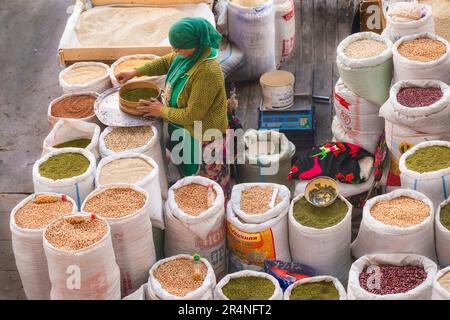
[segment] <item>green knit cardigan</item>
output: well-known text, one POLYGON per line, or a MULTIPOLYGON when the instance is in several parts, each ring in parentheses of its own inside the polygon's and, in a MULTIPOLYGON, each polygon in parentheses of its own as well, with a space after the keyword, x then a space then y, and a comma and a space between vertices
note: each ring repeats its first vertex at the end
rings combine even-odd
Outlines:
MULTIPOLYGON (((209 129, 218 129, 224 134, 228 125, 227 114, 227 109, 226 92, 224 78, 219 62, 215 59, 211 59, 202 61, 195 72, 191 75, 181 93, 178 100, 178 108, 163 106, 161 113, 161 117, 166 121, 183 126, 186 129, 193 135, 194 127, 194 121, 202 121, 202 133, 209 129)), ((175 57, 175 53, 171 53, 154 60, 136 69, 139 76, 158 76, 167 74, 169 68, 175 57)))

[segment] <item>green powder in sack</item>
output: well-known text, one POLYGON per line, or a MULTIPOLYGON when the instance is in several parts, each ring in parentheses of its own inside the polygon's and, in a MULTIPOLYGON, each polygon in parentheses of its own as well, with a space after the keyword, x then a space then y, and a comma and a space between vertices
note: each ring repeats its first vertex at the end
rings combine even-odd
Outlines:
POLYGON ((443 169, 450 168, 450 148, 446 146, 440 146, 436 145, 419 149, 412 154, 406 159, 405 164, 408 169, 417 172, 422 173, 431 172, 443 169))
POLYGON ((222 292, 228 299, 233 300, 267 300, 274 294, 275 286, 269 279, 261 277, 253 276, 244 276, 246 277, 233 278, 224 286, 222 288, 222 292))
POLYGON ((90 144, 91 140, 92 139, 80 138, 82 139, 77 139, 68 141, 63 143, 58 144, 53 146, 53 148, 65 148, 69 147, 82 148, 84 149, 90 144))
POLYGON ((44 177, 54 180, 65 179, 81 175, 86 172, 90 164, 89 160, 84 155, 77 153, 62 153, 51 157, 47 160, 42 163, 39 167, 39 173, 44 177))
POLYGON ((450 204, 448 204, 441 208, 440 213, 440 221, 443 226, 450 231, 450 204))
POLYGON ((303 197, 294 204, 293 211, 293 215, 296 221, 300 223, 301 225, 317 229, 322 229, 333 226, 337 224, 343 220, 348 210, 347 204, 339 198, 336 199, 334 203, 329 206, 325 207, 318 207, 314 206, 307 201, 305 197, 303 197))
POLYGON ((291 291, 290 300, 339 300, 339 293, 332 281, 320 281, 322 282, 308 283, 302 284, 297 286, 291 291))
POLYGON ((138 89, 133 89, 122 93, 122 98, 128 101, 135 102, 139 102, 140 99, 146 100, 150 100, 152 98, 156 98, 158 95, 158 91, 154 89, 148 88, 136 88, 138 89))

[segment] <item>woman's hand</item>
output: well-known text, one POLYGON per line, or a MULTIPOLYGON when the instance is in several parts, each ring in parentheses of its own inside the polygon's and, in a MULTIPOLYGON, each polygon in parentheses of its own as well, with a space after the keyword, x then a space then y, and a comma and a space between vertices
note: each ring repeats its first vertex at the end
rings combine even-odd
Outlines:
POLYGON ((118 74, 116 76, 117 81, 121 84, 123 84, 130 80, 138 75, 138 72, 135 70, 131 70, 133 71, 125 71, 121 72, 118 74))
POLYGON ((140 106, 136 108, 138 111, 145 112, 144 117, 154 116, 155 117, 159 117, 161 114, 161 112, 163 105, 162 103, 155 99, 153 99, 149 101, 144 100, 140 100, 140 106))

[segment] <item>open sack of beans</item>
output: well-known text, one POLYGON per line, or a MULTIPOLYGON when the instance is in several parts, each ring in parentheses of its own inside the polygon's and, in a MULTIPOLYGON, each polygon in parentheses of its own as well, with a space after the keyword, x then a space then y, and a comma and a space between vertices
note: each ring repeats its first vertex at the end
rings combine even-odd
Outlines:
POLYGON ((450 267, 446 267, 438 272, 433 282, 432 296, 431 299, 434 300, 450 300, 450 267))
POLYGON ((436 246, 436 250, 438 258, 439 265, 442 267, 450 266, 450 197, 447 200, 440 204, 437 210, 435 221, 435 230, 436 246))
POLYGON ((338 279, 330 276, 316 276, 299 280, 289 286, 284 293, 284 300, 347 300, 347 295, 345 289, 338 279))
POLYGON ((65 94, 51 101, 48 108, 48 124, 54 125, 59 119, 77 119, 100 124, 94 112, 94 105, 97 98, 98 94, 94 92, 86 92, 82 93, 65 94))
POLYGON ((115 184, 99 188, 95 190, 87 196, 82 206, 81 211, 95 214, 102 217, 107 221, 111 228, 111 232, 113 247, 117 263, 120 269, 121 275, 121 286, 122 296, 126 296, 137 290, 141 285, 147 282, 149 269, 156 262, 155 249, 152 233, 152 228, 148 212, 151 205, 151 200, 145 190, 136 186, 125 184, 115 184))
POLYGON ((373 32, 361 32, 349 36, 340 43, 337 48, 337 65, 342 82, 353 92, 357 95, 377 105, 381 105, 387 100, 392 77, 392 69, 393 65, 392 58, 392 42, 373 32))
POLYGON ((344 127, 341 121, 337 115, 335 115, 332 122, 331 129, 333 136, 333 141, 341 142, 345 142, 360 146, 374 155, 381 134, 375 134, 371 132, 367 132, 354 130, 349 130, 344 127))
POLYGON ((289 212, 289 241, 290 249, 293 261, 310 266, 319 274, 331 275, 338 278, 344 283, 347 281, 348 273, 351 263, 351 252, 350 248, 351 240, 351 226, 352 206, 343 196, 339 195, 335 202, 326 207, 318 207, 314 206, 307 201, 302 193, 293 199, 290 205, 289 212))
POLYGON ((386 27, 381 35, 387 38, 393 42, 397 41, 402 36, 423 32, 435 33, 435 32, 432 8, 428 5, 415 2, 407 2, 402 1, 390 4, 384 15, 386 20, 386 27))
POLYGON ((357 131, 374 134, 379 136, 382 132, 384 128, 384 121, 379 115, 379 110, 380 106, 358 96, 346 87, 340 78, 334 88, 334 97, 333 102, 336 114, 339 119, 341 124, 346 131, 357 131))
POLYGON ((100 187, 108 184, 125 183, 133 184, 142 188, 147 191, 150 200, 150 204, 148 212, 150 216, 153 226, 164 229, 164 222, 162 206, 161 190, 159 180, 159 167, 153 159, 141 153, 120 153, 103 158, 98 165, 95 180, 96 187, 100 187))
POLYGON ((47 258, 49 275, 52 287, 51 292, 51 299, 56 300, 117 300, 121 298, 120 281, 120 271, 116 261, 112 243, 110 226, 105 219, 93 214, 74 214, 64 216, 52 222, 44 231, 44 250, 47 258))
POLYGON ((248 270, 244 270, 229 274, 222 279, 217 285, 214 290, 214 300, 283 300, 283 292, 277 280, 272 276, 266 273, 262 272, 248 270))
POLYGON ((53 150, 62 148, 71 147, 81 148, 91 152, 95 156, 96 160, 100 160, 100 156, 98 144, 100 132, 100 127, 96 124, 74 119, 66 119, 62 120, 59 120, 44 140, 43 143, 43 155, 44 155, 53 150))
POLYGON ((100 93, 112 87, 109 75, 110 69, 108 65, 98 62, 78 62, 61 71, 59 75, 59 83, 64 93, 77 93, 90 91, 100 93))
POLYGON ((392 49, 393 53, 394 71, 394 83, 403 80, 422 80, 426 79, 435 80, 439 80, 450 85, 450 45, 448 41, 443 38, 430 33, 417 33, 412 35, 404 36, 395 42, 392 49))
POLYGON ((148 300, 213 300, 213 290, 216 285, 216 278, 212 267, 208 260, 201 258, 196 262, 193 256, 185 254, 180 254, 175 256, 159 260, 150 270, 150 274, 148 282, 146 296, 148 300))
POLYGON ((160 133, 156 126, 151 125, 147 126, 127 127, 108 127, 100 134, 99 145, 100 153, 102 157, 105 157, 117 154, 130 153, 141 153, 150 157, 158 164, 160 185, 163 199, 167 199, 167 195, 168 185, 166 171, 166 162, 163 157, 160 142, 160 133))
POLYGON ((290 192, 286 186, 270 183, 244 183, 233 186, 231 198, 227 205, 227 234, 230 263, 230 267, 232 271, 247 269, 258 271, 264 270, 264 260, 269 259, 273 260, 278 259, 284 261, 291 261, 289 249, 287 215, 289 207, 290 197, 290 192))
POLYGON ((395 253, 397 254, 381 254, 367 255, 363 256, 354 262, 350 270, 348 287, 347 288, 347 296, 349 300, 428 300, 431 298, 433 282, 437 271, 437 265, 429 259, 420 255, 395 253))
POLYGON ((177 181, 169 190, 168 199, 166 203, 165 221, 166 225, 164 247, 165 245, 165 256, 171 256, 183 253, 190 254, 198 253, 210 262, 218 279, 222 278, 227 272, 226 247, 224 195, 221 187, 215 182, 209 179, 198 176, 190 176, 177 181))
POLYGON ((433 203, 436 209, 440 203, 448 198, 450 187, 450 142, 446 141, 426 141, 418 144, 409 150, 400 157, 399 165, 401 184, 403 188, 410 188, 421 192, 427 196, 433 203))
POLYGON ((411 253, 423 255, 435 261, 436 259, 434 236, 434 210, 432 202, 423 194, 414 190, 404 189, 399 189, 387 194, 381 195, 373 198, 367 201, 363 209, 363 215, 359 231, 356 239, 352 244, 352 254, 356 259, 366 254, 383 253, 411 253))
POLYGON ((68 195, 76 201, 79 208, 85 198, 95 187, 94 179, 96 170, 96 161, 94 156, 91 152, 78 148, 63 148, 63 149, 51 151, 40 159, 36 161, 33 167, 33 178, 34 192, 54 192, 68 195))
POLYGON ((50 299, 50 295, 51 285, 48 273, 48 267, 43 245, 43 232, 46 226, 58 217, 68 214, 77 212, 77 206, 73 199, 64 195, 55 193, 39 193, 30 195, 23 200, 12 210, 10 218, 10 225, 12 245, 16 264, 27 299, 32 300, 46 300, 50 299))
MULTIPOLYGON (((132 71, 155 59, 159 58, 159 56, 151 54, 136 54, 134 55, 130 55, 124 56, 120 58, 113 63, 110 68, 109 75, 111 82, 114 87, 117 87, 121 85, 117 80, 116 75, 122 72, 127 71, 132 71)), ((164 88, 165 76, 150 77, 145 76, 141 77, 136 77, 136 80, 143 81, 150 81, 155 83, 162 88, 164 88)))

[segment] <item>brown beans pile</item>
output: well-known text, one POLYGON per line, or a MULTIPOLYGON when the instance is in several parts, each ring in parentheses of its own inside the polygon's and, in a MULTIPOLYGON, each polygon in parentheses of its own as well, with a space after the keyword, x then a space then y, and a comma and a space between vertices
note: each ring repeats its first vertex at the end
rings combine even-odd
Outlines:
POLYGON ((194 261, 186 258, 180 258, 163 263, 154 271, 153 276, 168 293, 181 297, 199 288, 202 284, 207 274, 207 267, 202 261, 200 269, 202 276, 200 279, 194 279, 194 261))
POLYGON ((405 293, 415 288, 424 282, 427 277, 427 274, 423 267, 411 266, 380 265, 379 273, 373 269, 368 270, 367 266, 359 276, 360 287, 371 293, 381 295, 405 293), (376 279, 378 275, 381 279, 376 279), (380 287, 376 287, 378 283, 380 287))
POLYGON ((446 48, 445 44, 440 41, 427 38, 416 38, 418 39, 408 40, 403 42, 399 45, 397 49, 399 54, 410 60, 422 62, 429 62, 437 60, 441 57, 446 53, 446 48))
POLYGON ((430 214, 430 207, 425 203, 419 200, 404 196, 403 196, 389 200, 383 200, 376 203, 370 210, 370 214, 376 219, 385 224, 400 227, 410 227, 422 223, 430 214))
POLYGON ((96 100, 96 97, 91 95, 74 95, 72 96, 68 96, 57 102, 52 106, 51 112, 52 116, 56 117, 65 118, 84 118, 90 116, 94 114, 94 104, 96 100))
POLYGON ((361 39, 363 40, 358 40, 351 43, 344 49, 344 54, 348 57, 352 59, 362 59, 377 56, 384 52, 387 48, 387 45, 383 42, 370 39, 361 39))
POLYGON ((61 197, 46 195, 38 195, 35 199, 30 201, 27 203, 17 211, 14 217, 17 226, 24 229, 41 229, 46 227, 51 222, 59 217, 72 212, 73 208, 73 204, 69 201, 61 197))
MULTIPOLYGON (((270 209, 269 205, 273 195, 274 188, 270 187, 252 187, 245 190, 241 192, 240 209, 246 213, 252 215, 257 215, 266 213, 270 209)), ((276 196, 275 205, 281 202, 281 198, 279 194, 276 196)))
POLYGON ((136 127, 122 127, 114 128, 110 133, 106 135, 105 140, 105 144, 108 149, 116 152, 120 152, 141 147, 148 143, 153 136, 153 129, 149 126, 138 126, 136 127))
POLYGON ((98 242, 104 237, 108 230, 108 225, 104 220, 96 219, 92 219, 92 217, 72 216, 74 217, 64 217, 57 220, 50 225, 46 231, 45 237, 50 244, 59 249, 70 252, 79 250, 90 246, 98 242))
POLYGON ((397 94, 397 101, 402 105, 408 107, 422 107, 429 106, 440 100, 443 96, 443 93, 441 89, 436 87, 423 88, 419 87, 406 87, 399 90, 397 94))
POLYGON ((111 187, 93 196, 87 200, 83 210, 88 212, 97 214, 106 218, 120 218, 134 213, 144 206, 146 199, 145 195, 131 188, 125 187, 111 187))
MULTIPOLYGON (((197 216, 211 207, 208 204, 208 188, 202 184, 192 183, 176 189, 174 193, 176 202, 179 208, 184 211, 187 215, 197 216)), ((216 195, 213 189, 213 197, 215 200, 216 195)))

